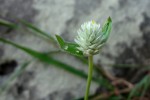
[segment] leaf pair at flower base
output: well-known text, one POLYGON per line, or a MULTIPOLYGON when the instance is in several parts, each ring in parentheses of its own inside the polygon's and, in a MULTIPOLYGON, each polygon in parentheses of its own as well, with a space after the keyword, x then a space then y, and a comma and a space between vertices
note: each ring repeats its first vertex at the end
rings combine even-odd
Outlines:
POLYGON ((57 40, 62 50, 63 50, 67 52, 77 56, 81 56, 82 57, 83 56, 83 52, 77 49, 77 47, 80 47, 75 43, 66 42, 58 35, 56 35, 57 40))
MULTIPOLYGON (((70 43, 65 41, 58 35, 56 35, 57 42, 58 42, 62 50, 64 50, 64 51, 72 54, 78 56, 82 57, 83 55, 84 57, 83 51, 82 51, 78 49, 79 45, 76 43, 70 43)), ((102 40, 101 43, 104 44, 107 40, 109 36, 111 29, 112 25, 112 21, 110 17, 108 17, 108 18, 103 26, 101 32, 102 30, 103 35, 102 33, 103 36, 101 40, 102 40)))

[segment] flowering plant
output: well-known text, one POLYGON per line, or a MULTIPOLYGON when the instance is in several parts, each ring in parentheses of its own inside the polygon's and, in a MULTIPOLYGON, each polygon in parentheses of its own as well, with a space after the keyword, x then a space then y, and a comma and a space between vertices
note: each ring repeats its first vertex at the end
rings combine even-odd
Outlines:
POLYGON ((102 27, 101 29, 100 24, 98 24, 94 21, 90 21, 85 23, 81 25, 81 27, 77 32, 78 34, 75 39, 75 43, 73 43, 65 42, 60 36, 56 35, 57 40, 61 48, 62 49, 67 52, 78 56, 88 56, 89 66, 87 83, 85 96, 84 99, 84 100, 88 100, 88 98, 90 87, 92 77, 93 65, 93 55, 98 54, 102 47, 106 42, 109 36, 111 30, 112 22, 111 18, 109 17, 105 23, 102 27))
POLYGON ((102 47, 106 42, 109 36, 109 34, 111 30, 112 21, 110 17, 106 20, 106 21, 104 25, 103 25, 101 29, 100 24, 98 24, 94 21, 87 22, 82 25, 81 24, 81 29, 80 29, 77 31, 78 35, 76 36, 75 41, 77 43, 72 43, 64 41, 59 35, 56 35, 56 38, 62 50, 64 50, 66 52, 70 53, 74 55, 81 56, 87 56, 91 54, 94 55, 98 53, 99 53, 99 52, 102 47))
MULTIPOLYGON (((100 50, 102 46, 103 46, 106 41, 108 37, 110 32, 106 32, 100 28, 100 24, 98 24, 94 21, 89 21, 91 22, 87 22, 82 25, 81 24, 81 29, 78 30, 78 35, 75 40, 75 42, 79 45, 78 49, 82 51, 84 55, 89 56, 89 55, 93 55, 97 54, 100 50)), ((109 18, 108 20, 110 21, 111 19, 109 18)))

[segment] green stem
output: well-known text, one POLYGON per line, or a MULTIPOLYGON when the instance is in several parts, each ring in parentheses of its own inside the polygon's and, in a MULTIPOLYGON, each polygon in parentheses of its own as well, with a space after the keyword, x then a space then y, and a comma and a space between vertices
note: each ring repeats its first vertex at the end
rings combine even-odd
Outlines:
POLYGON ((88 100, 88 98, 90 87, 91 82, 92 78, 93 66, 93 56, 91 54, 88 58, 89 64, 88 73, 88 77, 87 82, 86 91, 85 95, 84 100, 88 100))

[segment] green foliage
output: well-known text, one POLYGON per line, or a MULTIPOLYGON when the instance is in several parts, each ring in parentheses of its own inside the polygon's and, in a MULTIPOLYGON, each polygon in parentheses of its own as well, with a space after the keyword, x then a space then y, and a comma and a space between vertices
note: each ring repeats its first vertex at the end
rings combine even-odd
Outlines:
MULTIPOLYGON (((66 70, 66 71, 71 73, 84 79, 88 78, 87 77, 87 74, 79 70, 74 68, 74 67, 61 62, 57 60, 52 58, 52 57, 47 55, 47 54, 36 51, 18 44, 14 43, 3 38, 0 38, 0 42, 3 42, 11 45, 27 53, 34 58, 35 58, 45 63, 53 65, 56 67, 66 70)), ((20 24, 26 27, 31 30, 36 34, 49 40, 56 44, 57 43, 58 43, 61 49, 66 52, 71 54, 75 55, 81 59, 87 64, 87 62, 83 57, 83 53, 76 48, 80 47, 75 43, 70 43, 63 40, 60 36, 56 35, 56 41, 54 38, 51 34, 45 32, 40 29, 32 24, 23 20, 19 20, 20 24)), ((143 97, 148 89, 150 88, 150 75, 146 75, 140 82, 135 85, 135 86, 129 94, 128 99, 126 96, 123 98, 127 98, 127 100, 131 100, 133 96, 143 97)), ((11 82, 19 76, 27 67, 29 63, 28 61, 27 63, 25 63, 21 66, 16 69, 8 79, 0 87, 0 94, 7 90, 11 84, 11 82)), ((112 25, 112 21, 110 17, 109 17, 102 27, 102 31, 104 36, 103 39, 103 43, 105 43, 109 36, 111 29, 112 25)), ((108 88, 106 89, 112 90, 113 88, 113 87, 105 78, 101 77, 97 78, 98 77, 93 77, 92 80, 103 87, 108 88)), ((18 25, 2 19, 0 19, 0 26, 2 26, 6 27, 10 29, 18 29, 21 27, 18 25)), ((124 68, 128 68, 126 67, 137 69, 143 65, 135 65, 121 64, 117 64, 115 65, 107 65, 110 66, 119 67, 124 68)), ((106 100, 121 100, 123 96, 119 95, 117 96, 111 96, 106 100)), ((144 71, 150 69, 150 66, 143 66, 144 71)), ((80 98, 75 100, 82 100, 85 98, 83 97, 80 98)), ((94 96, 92 95, 93 96, 88 96, 91 98, 94 96)))
MULTIPOLYGON (((58 42, 62 50, 63 50, 74 55, 81 56, 81 57, 84 56, 83 53, 84 52, 77 49, 79 46, 78 44, 74 43, 65 42, 59 35, 56 35, 57 42, 58 42)), ((103 36, 102 37, 102 44, 106 42, 109 36, 111 29, 112 25, 112 21, 110 17, 109 17, 103 26, 102 29, 103 36)))
POLYGON ((147 88, 150 88, 150 75, 145 76, 137 85, 136 83, 136 85, 130 93, 128 99, 126 100, 132 100, 130 99, 134 96, 138 96, 137 95, 140 97, 144 96, 145 92, 149 89, 147 88))
POLYGON ((121 98, 123 97, 119 95, 117 96, 111 96, 106 100, 124 100, 121 98))
POLYGON ((1 19, 0 20, 0 26, 4 26, 12 29, 16 29, 18 26, 17 25, 5 20, 1 19))
MULTIPOLYGON (((31 49, 17 44, 2 38, 0 38, 0 41, 11 45, 27 53, 31 56, 40 60, 48 64, 50 64, 54 65, 59 68, 61 68, 75 75, 85 79, 87 78, 87 74, 77 69, 76 69, 72 66, 66 64, 54 59, 51 57, 43 53, 41 53, 37 51, 31 49)), ((106 81, 103 77, 99 78, 93 77, 93 81, 103 86, 104 86, 109 89, 112 89, 112 87, 107 80, 106 81)))
POLYGON ((20 20, 21 23, 30 29, 34 31, 38 34, 44 37, 53 41, 54 42, 55 41, 53 37, 50 35, 48 34, 50 33, 47 33, 36 27, 30 23, 26 22, 28 21, 20 20))
POLYGON ((106 20, 105 24, 102 26, 102 32, 104 33, 103 36, 104 34, 103 38, 103 42, 104 44, 107 40, 109 36, 112 26, 112 21, 110 17, 106 20))
POLYGON ((83 52, 77 49, 77 47, 79 47, 76 43, 72 43, 66 42, 58 35, 56 35, 57 40, 62 50, 66 51, 67 52, 77 56, 81 56, 82 57, 83 56, 83 52))

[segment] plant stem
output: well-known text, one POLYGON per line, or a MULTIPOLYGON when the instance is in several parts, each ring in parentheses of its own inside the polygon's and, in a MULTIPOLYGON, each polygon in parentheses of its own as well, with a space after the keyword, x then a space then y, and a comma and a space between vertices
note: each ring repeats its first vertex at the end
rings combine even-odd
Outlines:
POLYGON ((86 91, 85 95, 84 100, 88 100, 88 98, 90 87, 91 82, 92 78, 93 66, 93 56, 91 55, 89 56, 88 57, 89 66, 88 71, 88 77, 87 82, 86 91))

